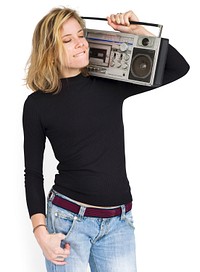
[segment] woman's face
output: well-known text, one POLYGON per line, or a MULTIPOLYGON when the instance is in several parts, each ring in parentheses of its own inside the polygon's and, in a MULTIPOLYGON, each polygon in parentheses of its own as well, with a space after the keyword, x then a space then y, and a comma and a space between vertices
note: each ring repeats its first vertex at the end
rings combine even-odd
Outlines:
POLYGON ((88 43, 84 36, 84 31, 76 19, 72 17, 64 23, 61 29, 61 37, 63 42, 64 48, 64 62, 63 60, 64 65, 62 68, 62 76, 66 77, 70 77, 78 75, 80 73, 80 69, 87 66, 89 62, 89 50, 88 43))

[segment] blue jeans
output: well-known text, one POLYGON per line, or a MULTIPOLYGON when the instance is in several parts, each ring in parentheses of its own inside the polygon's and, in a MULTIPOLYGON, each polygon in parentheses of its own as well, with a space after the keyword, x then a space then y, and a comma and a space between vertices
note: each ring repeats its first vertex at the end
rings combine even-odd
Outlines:
MULTIPOLYGON (((52 204, 51 200, 48 200, 47 219, 47 226, 50 233, 62 233, 66 235, 65 239, 62 243, 70 243, 70 254, 66 261, 68 261, 66 265, 59 266, 46 259, 46 267, 48 272, 86 272, 89 264, 91 272, 136 272, 135 243, 133 220, 131 211, 125 213, 124 209, 124 205, 121 206, 122 210, 122 214, 119 216, 108 218, 85 217, 84 214, 85 209, 82 205, 78 215, 52 204)), ((59 195, 69 200, 69 198, 57 193, 59 195)))

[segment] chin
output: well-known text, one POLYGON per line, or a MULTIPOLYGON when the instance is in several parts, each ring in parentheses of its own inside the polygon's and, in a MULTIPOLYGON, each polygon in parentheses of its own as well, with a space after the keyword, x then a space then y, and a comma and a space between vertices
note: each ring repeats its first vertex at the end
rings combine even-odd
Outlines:
POLYGON ((89 60, 85 61, 84 60, 83 64, 82 64, 80 69, 85 68, 88 66, 89 62, 89 60))

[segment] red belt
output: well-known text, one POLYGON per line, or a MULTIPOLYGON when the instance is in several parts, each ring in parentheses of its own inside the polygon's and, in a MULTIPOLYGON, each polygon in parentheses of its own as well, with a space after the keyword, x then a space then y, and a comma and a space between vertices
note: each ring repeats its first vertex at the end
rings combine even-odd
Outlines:
MULTIPOLYGON (((121 215, 122 211, 122 209, 121 207, 105 209, 106 208, 98 208, 86 207, 85 211, 84 216, 91 217, 107 218, 121 215)), ((70 211, 74 213, 78 214, 81 207, 81 206, 77 204, 63 198, 57 195, 55 195, 52 201, 53 204, 60 207, 70 211)), ((125 212, 127 212, 131 210, 132 206, 132 202, 125 204, 125 212)))

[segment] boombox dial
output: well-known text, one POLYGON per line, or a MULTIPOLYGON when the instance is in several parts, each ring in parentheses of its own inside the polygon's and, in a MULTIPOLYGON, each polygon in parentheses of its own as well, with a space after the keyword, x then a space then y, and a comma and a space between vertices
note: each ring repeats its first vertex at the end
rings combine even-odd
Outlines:
POLYGON ((121 45, 120 43, 120 49, 123 53, 124 52, 128 49, 128 45, 126 43, 122 43, 121 45))

